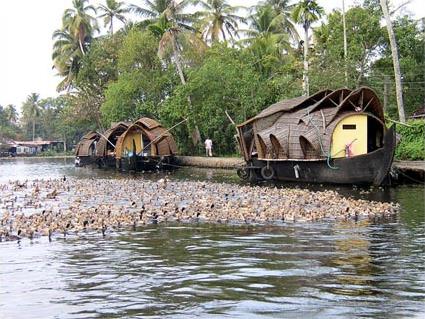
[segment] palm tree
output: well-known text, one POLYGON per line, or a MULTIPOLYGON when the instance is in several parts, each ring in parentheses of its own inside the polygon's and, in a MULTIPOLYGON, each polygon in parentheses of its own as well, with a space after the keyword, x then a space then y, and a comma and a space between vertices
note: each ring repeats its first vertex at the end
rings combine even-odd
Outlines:
POLYGON ((274 19, 273 24, 278 26, 282 31, 283 33, 287 33, 293 41, 298 42, 299 40, 299 36, 293 21, 292 20, 291 14, 295 6, 289 4, 290 0, 266 0, 265 4, 272 6, 272 7, 276 13, 276 15, 274 19))
POLYGON ((308 33, 312 23, 319 20, 324 13, 324 9, 314 0, 302 0, 297 4, 293 10, 292 15, 293 20, 297 23, 301 24, 304 30, 304 39, 303 43, 304 55, 304 60, 303 83, 303 89, 304 95, 309 96, 309 84, 308 71, 309 67, 308 60, 309 38, 308 33))
POLYGON ((220 35, 226 42, 226 32, 233 40, 238 34, 238 23, 244 23, 246 20, 235 13, 244 7, 230 6, 226 0, 199 0, 194 3, 198 4, 202 7, 202 11, 198 11, 197 15, 200 19, 200 30, 202 30, 205 40, 209 40, 213 43, 219 41, 220 35))
POLYGON ((124 23, 126 22, 126 19, 124 15, 125 14, 129 12, 129 8, 122 7, 124 6, 124 2, 118 2, 115 0, 106 0, 106 6, 104 5, 99 5, 98 10, 104 13, 102 13, 102 14, 97 17, 105 19, 104 20, 104 24, 105 28, 109 23, 109 30, 112 35, 113 33, 113 22, 114 18, 115 18, 124 23))
POLYGON ((34 142, 35 138, 35 125, 40 113, 39 94, 35 93, 31 93, 31 94, 27 96, 26 100, 23 104, 22 110, 27 122, 30 121, 32 122, 32 139, 34 142))
POLYGON ((87 0, 73 0, 73 8, 65 9, 62 19, 63 25, 61 29, 54 31, 53 36, 54 41, 52 58, 53 60, 53 66, 58 72, 59 76, 64 78, 58 85, 57 90, 61 91, 65 89, 70 89, 79 71, 82 57, 84 56, 88 46, 92 39, 94 31, 98 30, 96 20, 88 13, 91 11, 96 12, 95 8, 90 5, 86 5, 87 0))
POLYGON ((396 95, 398 108, 399 118, 400 122, 405 123, 405 116, 403 100, 402 89, 401 77, 400 66, 398 55, 398 50, 395 36, 388 8, 387 0, 380 0, 380 2, 384 17, 386 21, 387 29, 389 36, 393 62, 395 82, 396 86, 396 95))
POLYGON ((276 18, 278 14, 270 4, 263 4, 252 8, 256 11, 248 17, 249 29, 240 31, 245 34, 245 38, 239 42, 244 45, 248 44, 248 50, 258 59, 258 63, 256 65, 265 76, 269 76, 270 67, 270 63, 280 63, 281 60, 285 52, 291 50, 288 33, 284 32, 280 25, 275 22, 277 22, 276 18))
POLYGON ((173 1, 174 0, 143 0, 144 6, 142 7, 132 4, 129 5, 129 10, 144 18, 147 18, 152 23, 153 23, 157 22, 160 16, 166 11, 168 7, 173 1))
MULTIPOLYGON (((184 9, 192 3, 188 0, 184 0, 179 2, 175 0, 171 0, 163 13, 157 18, 157 22, 148 28, 160 37, 158 53, 159 57, 164 58, 171 51, 171 57, 176 67, 182 85, 186 85, 186 78, 184 73, 182 57, 182 50, 189 47, 200 52, 205 48, 205 44, 197 34, 196 29, 191 26, 194 20, 194 15, 184 13, 184 9)), ((193 142, 195 146, 200 140, 200 135, 198 127, 196 123, 194 123, 195 128, 193 132, 191 132, 193 142)), ((190 113, 193 109, 190 95, 187 97, 188 103, 190 113)))
POLYGON ((63 80, 58 84, 57 89, 59 91, 70 89, 79 71, 81 60, 83 56, 80 46, 78 38, 74 38, 68 30, 64 29, 54 31, 53 38, 54 41, 52 58, 53 62, 53 66, 58 72, 59 76, 63 77, 63 80))
POLYGON ((86 51, 87 44, 91 41, 94 31, 98 30, 96 19, 90 15, 90 11, 96 14, 96 10, 94 6, 90 5, 86 5, 87 0, 73 0, 73 8, 66 9, 62 17, 63 29, 68 31, 74 38, 78 39, 79 46, 82 53, 84 55, 86 51))
POLYGON ((18 114, 15 106, 11 104, 9 104, 4 110, 6 117, 7 121, 12 124, 16 124, 18 119, 18 114))

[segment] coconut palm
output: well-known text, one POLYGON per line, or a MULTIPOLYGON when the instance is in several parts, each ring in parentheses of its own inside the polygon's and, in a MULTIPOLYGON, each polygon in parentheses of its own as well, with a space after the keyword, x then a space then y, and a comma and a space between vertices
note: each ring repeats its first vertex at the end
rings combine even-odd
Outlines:
MULTIPOLYGON (((198 35, 196 29, 191 26, 194 20, 194 16, 183 11, 192 3, 184 0, 179 2, 172 0, 164 11, 160 16, 156 18, 156 23, 149 26, 149 29, 160 38, 159 44, 158 55, 162 59, 168 55, 171 55, 171 59, 175 65, 182 85, 186 85, 186 78, 184 72, 182 56, 182 50, 189 48, 193 50, 201 51, 205 48, 205 44, 198 35)), ((191 133, 195 146, 200 140, 200 135, 198 127, 195 122, 195 130, 191 133)), ((192 111, 192 104, 190 96, 188 96, 188 102, 189 110, 192 111)))
POLYGON ((302 0, 295 6, 292 13, 292 17, 295 22, 302 25, 304 32, 304 39, 303 43, 304 55, 304 60, 303 83, 303 89, 304 95, 309 95, 309 84, 308 71, 309 67, 308 63, 308 59, 309 39, 308 32, 311 26, 314 22, 319 20, 324 13, 324 9, 314 0, 302 0))
POLYGON ((86 51, 86 47, 91 40, 94 32, 98 30, 96 19, 89 14, 92 13, 96 14, 96 10, 94 6, 86 4, 89 0, 73 0, 73 8, 66 9, 62 17, 63 29, 68 31, 74 38, 78 39, 79 46, 82 53, 84 55, 86 51))
POLYGON ((396 94, 398 110, 400 122, 405 123, 405 116, 403 100, 401 78, 400 65, 398 55, 398 50, 395 36, 390 16, 388 8, 387 0, 380 0, 381 7, 386 21, 387 29, 389 36, 390 43, 392 55, 394 69, 394 73, 396 88, 396 94))
POLYGON ((57 89, 59 91, 70 89, 79 71, 81 61, 83 54, 80 48, 79 39, 74 37, 68 30, 64 29, 54 31, 53 36, 54 41, 52 58, 53 62, 53 67, 58 71, 58 75, 64 79, 58 84, 57 89))
POLYGON ((11 104, 9 104, 4 110, 5 116, 6 114, 6 119, 9 123, 16 124, 18 119, 18 114, 15 106, 11 104))
POLYGON ((98 7, 98 11, 103 12, 97 17, 105 19, 104 20, 104 24, 105 28, 108 24, 109 26, 109 31, 112 35, 113 33, 113 20, 116 19, 124 23, 126 22, 126 19, 124 15, 129 12, 129 8, 124 7, 124 2, 122 2, 114 0, 106 0, 106 6, 104 5, 99 5, 98 7))
POLYGON ((273 7, 269 4, 262 4, 251 9, 254 11, 247 19, 249 26, 249 30, 240 30, 245 36, 245 38, 239 42, 243 45, 248 45, 248 49, 258 60, 256 67, 261 71, 263 75, 268 76, 271 70, 271 64, 280 63, 285 52, 291 50, 288 33, 284 32, 280 25, 276 23, 276 19, 277 13, 273 7))
POLYGON ((238 24, 246 22, 244 18, 235 14, 240 10, 244 8, 242 7, 232 6, 228 4, 226 0, 201 0, 193 2, 201 6, 202 10, 197 12, 197 15, 200 19, 199 23, 204 39, 213 43, 219 41, 220 35, 226 41, 226 34, 232 39, 238 36, 238 24))
POLYGON ((40 114, 40 107, 39 94, 35 93, 30 93, 32 94, 28 95, 25 101, 22 106, 23 114, 27 122, 27 124, 30 120, 32 124, 32 139, 34 142, 35 138, 35 128, 36 122, 40 114))
POLYGON ((143 0, 144 7, 142 7, 132 4, 128 7, 130 11, 144 18, 148 19, 152 23, 157 22, 160 16, 166 11, 168 7, 174 0, 143 0))
POLYGON ((194 20, 194 16, 183 12, 183 10, 191 3, 188 1, 183 1, 179 2, 175 1, 170 1, 169 5, 163 13, 157 18, 157 22, 149 26, 149 28, 153 33, 158 35, 160 39, 159 44, 158 54, 160 58, 163 58, 170 54, 178 72, 182 84, 186 84, 186 81, 183 70, 183 64, 181 56, 182 51, 187 48, 195 49, 199 51, 205 49, 205 44, 199 37, 195 28, 190 25, 194 20))
POLYGON ((264 4, 272 7, 275 12, 276 16, 274 18, 273 24, 282 30, 282 33, 287 33, 293 41, 298 42, 299 36, 294 23, 292 20, 291 14, 293 10, 295 5, 289 4, 290 0, 266 0, 264 4))

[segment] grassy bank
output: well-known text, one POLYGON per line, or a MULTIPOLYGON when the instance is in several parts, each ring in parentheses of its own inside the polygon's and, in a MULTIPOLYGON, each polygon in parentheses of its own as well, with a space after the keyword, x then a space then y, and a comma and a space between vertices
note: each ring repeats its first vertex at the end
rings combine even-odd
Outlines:
POLYGON ((401 139, 399 144, 396 149, 395 158, 398 160, 425 160, 425 120, 411 120, 407 122, 408 126, 397 124, 397 132, 401 135, 401 139))

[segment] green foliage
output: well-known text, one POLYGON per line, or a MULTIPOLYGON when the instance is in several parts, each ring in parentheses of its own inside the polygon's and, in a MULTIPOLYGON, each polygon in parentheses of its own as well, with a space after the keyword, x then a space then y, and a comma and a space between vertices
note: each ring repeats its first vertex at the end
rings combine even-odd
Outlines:
POLYGON ((425 160, 425 120, 411 120, 406 123, 410 126, 401 125, 397 125, 397 132, 401 135, 401 139, 399 144, 396 150, 396 158, 400 160, 425 160))
MULTIPOLYGON (((183 154, 203 153, 202 145, 194 149, 190 135, 199 127, 202 139, 209 137, 214 140, 214 154, 234 154, 236 150, 233 135, 237 132, 225 114, 226 110, 237 123, 241 123, 276 101, 302 95, 303 73, 303 47, 294 26, 295 22, 301 24, 305 33, 324 12, 316 1, 304 0, 295 3, 287 0, 266 0, 251 8, 247 20, 248 30, 237 30, 241 12, 224 1, 186 1, 162 0, 143 1, 143 7, 132 5, 125 7, 123 2, 111 0, 100 6, 100 16, 110 28, 108 35, 93 38, 97 22, 92 18, 93 9, 87 0, 73 0, 73 8, 65 11, 62 29, 55 31, 53 57, 55 67, 63 79, 60 88, 72 89, 61 98, 38 100, 34 103, 27 101, 21 121, 23 134, 30 139, 33 135, 48 139, 63 139, 73 144, 88 130, 102 130, 114 121, 132 121, 142 116, 151 116, 169 127, 187 118, 187 122, 172 130, 183 154), (143 17, 113 34, 113 21, 124 20, 127 9, 143 17), (236 31, 244 36, 240 41, 229 38, 230 33, 236 38, 236 31), (198 11, 194 14, 187 13, 189 9, 198 11), (225 35, 229 41, 221 43, 225 35)), ((396 115, 392 60, 386 32, 380 25, 382 14, 378 0, 364 0, 362 5, 358 4, 346 12, 348 47, 347 64, 344 58, 342 12, 332 11, 320 27, 314 28, 314 43, 308 56, 310 93, 327 88, 334 89, 346 86, 353 89, 361 85, 369 85, 383 98, 384 83, 389 79, 387 114, 396 115), (344 80, 347 69, 348 83, 344 80)), ((424 79, 424 24, 406 17, 399 17, 394 23, 403 78, 404 98, 407 114, 421 105, 425 99, 424 79)), ((397 150, 397 156, 404 158, 423 158, 423 139, 409 139, 417 133, 404 132, 404 127, 400 127, 404 139, 397 150)), ((4 122, 0 111, 0 136, 18 136, 17 122, 4 122)))
POLYGON ((380 24, 380 14, 361 7, 352 7, 346 13, 347 35, 347 59, 346 64, 344 58, 344 50, 342 16, 341 11, 333 11, 328 17, 328 23, 322 25, 313 31, 317 39, 315 61, 312 62, 310 74, 313 91, 327 87, 333 89, 346 86, 344 72, 347 64, 348 82, 348 87, 354 88, 359 86, 365 84, 365 78, 369 70, 369 65, 375 60, 379 49, 382 43, 383 34, 380 24))
MULTIPOLYGON (((403 97, 406 114, 410 114, 425 102, 425 74, 423 70, 425 69, 425 39, 423 30, 424 26, 420 26, 418 22, 406 16, 398 18, 394 23, 394 30, 397 41, 400 65, 403 81, 403 97)), ((398 114, 396 106, 395 87, 391 51, 389 43, 388 35, 385 31, 384 45, 382 51, 382 56, 373 64, 369 85, 382 93, 386 78, 388 82, 389 109, 389 113, 393 118, 397 118, 398 114)))
POLYGON ((118 71, 120 75, 117 81, 109 85, 105 93, 105 101, 101 108, 104 123, 108 124, 115 121, 120 121, 127 120, 132 121, 144 115, 156 117, 158 114, 158 105, 165 99, 169 92, 173 78, 169 70, 164 69, 157 55, 158 45, 158 40, 148 31, 143 32, 133 29, 124 40, 123 45, 118 58, 118 71))
POLYGON ((166 122, 170 126, 187 117, 189 121, 189 131, 187 125, 178 127, 174 132, 177 136, 181 149, 184 153, 189 153, 192 145, 188 134, 194 127, 195 123, 198 125, 202 138, 210 137, 214 141, 215 153, 222 154, 235 153, 234 136, 236 132, 234 125, 230 122, 225 113, 226 110, 236 123, 240 123, 254 115, 267 104, 268 94, 268 87, 253 67, 252 58, 235 49, 228 48, 224 45, 217 45, 208 51, 202 65, 197 69, 191 70, 188 75, 188 81, 185 86, 181 85, 175 88, 172 96, 166 100, 162 109, 161 116, 166 122), (189 107, 188 98, 192 100, 192 108, 189 107))
POLYGON ((17 125, 17 116, 16 107, 13 105, 8 105, 5 109, 0 104, 0 145, 4 138, 11 139, 16 139, 20 133, 20 129, 17 125))

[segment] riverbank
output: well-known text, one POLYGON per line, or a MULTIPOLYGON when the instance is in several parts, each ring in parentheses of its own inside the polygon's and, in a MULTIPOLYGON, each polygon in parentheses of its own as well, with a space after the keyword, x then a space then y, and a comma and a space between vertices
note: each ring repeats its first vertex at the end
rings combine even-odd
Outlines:
MULTIPOLYGON (((176 156, 176 165, 181 166, 207 168, 234 169, 239 168, 245 164, 243 158, 235 157, 213 157, 191 156, 176 156)), ((395 173, 396 180, 406 183, 425 183, 425 161, 399 161, 395 160, 393 163, 393 170, 395 173)), ((24 157, 8 157, 0 158, 0 160, 4 160, 8 161, 20 159, 73 159, 74 155, 64 155, 62 156, 50 156, 46 157, 42 156, 24 157)))

